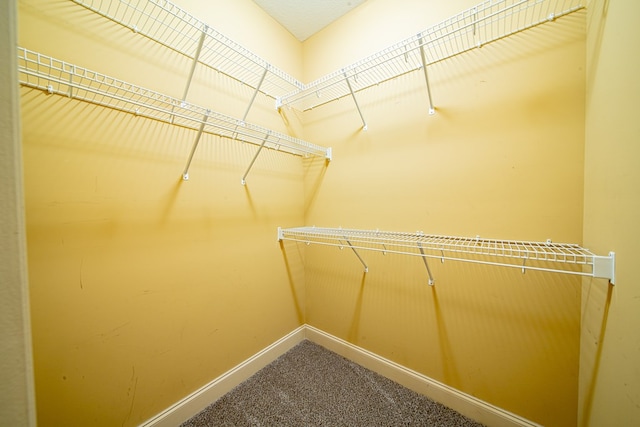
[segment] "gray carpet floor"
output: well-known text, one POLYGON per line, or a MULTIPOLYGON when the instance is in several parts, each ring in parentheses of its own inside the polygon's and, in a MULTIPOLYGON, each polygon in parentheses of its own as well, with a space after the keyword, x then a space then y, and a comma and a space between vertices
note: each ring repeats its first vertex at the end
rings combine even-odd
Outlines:
POLYGON ((430 426, 436 427, 453 426, 475 427, 481 425, 450 409, 354 363, 314 343, 305 340, 264 368, 182 425, 182 427, 227 426, 430 426))

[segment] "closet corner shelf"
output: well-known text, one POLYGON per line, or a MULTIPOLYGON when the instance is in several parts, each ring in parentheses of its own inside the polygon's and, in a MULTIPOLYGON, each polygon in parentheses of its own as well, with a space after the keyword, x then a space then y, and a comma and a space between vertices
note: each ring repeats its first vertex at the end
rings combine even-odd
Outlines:
MULTIPOLYGON (((51 94, 56 94, 164 122, 199 131, 186 168, 183 174, 183 179, 188 179, 188 169, 200 137, 203 132, 260 146, 250 165, 252 165, 260 151, 264 147, 304 157, 315 156, 331 159, 331 149, 313 144, 287 135, 278 133, 177 99, 56 59, 23 48, 18 46, 18 65, 19 83, 24 86, 39 89, 51 94)), ((248 169, 243 178, 243 183, 249 171, 248 169)))
POLYGON ((302 83, 285 72, 270 64, 265 60, 217 31, 167 0, 71 0, 74 2, 104 17, 175 51, 193 60, 192 67, 200 63, 232 78, 274 99, 283 94, 302 87, 302 83))
POLYGON ((611 284, 615 284, 615 253, 611 252, 606 256, 599 256, 576 244, 540 242, 519 241, 433 235, 427 235, 421 232, 414 233, 334 228, 313 227, 278 228, 278 241, 288 240, 301 243, 327 245, 341 248, 350 247, 363 265, 366 273, 369 268, 357 251, 358 249, 398 254, 417 256, 423 258, 429 277, 429 284, 433 285, 434 281, 426 258, 459 261, 516 268, 522 269, 523 274, 527 269, 557 273, 562 273, 608 279, 611 284))
POLYGON ((423 69, 426 81, 430 107, 429 112, 433 114, 434 108, 429 87, 427 71, 428 66, 541 24, 584 8, 584 0, 487 0, 415 35, 346 67, 293 90, 277 100, 277 105, 289 106, 305 111, 341 98, 350 95, 355 99, 354 93, 419 69, 423 69))
POLYGON ((291 107, 305 111, 351 94, 365 131, 368 127, 355 93, 421 68, 424 75, 429 104, 429 114, 435 114, 427 70, 428 66, 484 45, 584 8, 584 0, 487 0, 415 35, 346 67, 306 84, 299 81, 218 32, 209 26, 167 0, 71 0, 76 3, 134 32, 138 33, 191 59, 192 63, 182 100, 186 100, 196 64, 202 64, 220 72, 254 89, 254 94, 241 120, 245 120, 259 91, 274 99, 276 108, 291 107))

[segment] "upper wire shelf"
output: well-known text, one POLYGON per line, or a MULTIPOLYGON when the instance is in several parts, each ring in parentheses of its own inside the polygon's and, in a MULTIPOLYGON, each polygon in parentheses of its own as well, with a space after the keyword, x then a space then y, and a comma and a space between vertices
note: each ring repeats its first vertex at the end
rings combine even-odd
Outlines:
POLYGON ((167 0, 71 0, 76 3, 196 61, 216 70, 275 99, 283 94, 302 87, 302 83, 230 39, 167 0))
POLYGON ((18 47, 18 63, 19 81, 21 85, 46 91, 50 94, 57 94, 160 121, 197 130, 227 138, 233 139, 300 156, 319 156, 330 158, 331 150, 287 135, 278 133, 174 98, 35 52, 18 47))
POLYGON ((608 279, 613 284, 615 280, 615 255, 612 251, 608 256, 599 256, 576 244, 544 242, 519 241, 433 235, 427 235, 421 232, 414 233, 334 228, 306 227, 283 229, 278 227, 278 241, 287 240, 311 244, 329 245, 341 248, 348 247, 354 251, 368 272, 368 267, 356 250, 361 249, 389 253, 410 255, 422 257, 428 270, 431 285, 434 281, 425 258, 460 261, 500 266, 535 270, 595 277, 608 279))
POLYGON ((405 74, 444 60, 465 52, 576 11, 584 7, 584 0, 487 0, 390 47, 296 89, 277 100, 278 106, 289 106, 305 111, 405 74))

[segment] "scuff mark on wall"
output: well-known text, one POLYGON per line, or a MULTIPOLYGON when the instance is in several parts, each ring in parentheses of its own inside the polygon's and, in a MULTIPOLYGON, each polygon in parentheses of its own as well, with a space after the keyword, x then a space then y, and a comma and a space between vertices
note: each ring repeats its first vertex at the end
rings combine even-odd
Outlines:
POLYGON ((84 257, 81 258, 79 273, 80 287, 81 290, 84 290, 83 277, 83 271, 84 257))
POLYGON ((130 418, 132 413, 135 401, 136 393, 137 389, 138 377, 135 372, 135 366, 132 366, 132 375, 130 381, 129 387, 127 391, 127 396, 131 396, 131 400, 128 413, 122 424, 124 426, 130 418))

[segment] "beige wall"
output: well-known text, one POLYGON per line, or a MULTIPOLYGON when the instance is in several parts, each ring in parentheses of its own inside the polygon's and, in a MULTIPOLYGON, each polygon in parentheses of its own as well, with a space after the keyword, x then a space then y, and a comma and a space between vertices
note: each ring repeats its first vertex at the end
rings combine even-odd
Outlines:
POLYGON ((637 273, 633 272, 634 256, 640 255, 640 251, 635 245, 640 235, 638 220, 640 216, 640 169, 637 164, 640 156, 637 100, 640 96, 640 60, 636 54, 640 33, 636 20, 640 13, 640 3, 631 0, 621 1, 594 0, 589 2, 587 46, 587 79, 585 175, 584 242, 586 246, 603 253, 616 251, 616 286, 612 287, 598 281, 586 280, 583 286, 583 319, 580 364, 580 397, 579 426, 627 426, 640 424, 640 314, 640 285, 637 273))
POLYGON ((20 132, 19 100, 16 83, 16 1, 10 0, 0 3, 0 80, 0 201, 0 243, 0 326, 0 418, 2 424, 14 426, 36 426, 32 362, 26 255, 26 239, 24 215, 22 156, 20 132))
MULTIPOLYGON (((321 226, 388 230, 511 239, 582 242, 585 74, 585 11, 580 12, 430 67, 431 85, 437 112, 430 117, 423 74, 414 72, 357 94, 369 130, 364 132, 352 99, 348 97, 310 111, 303 118, 306 138, 333 147, 335 159, 324 173, 310 174, 306 181, 305 224, 321 226)), ((430 262, 437 286, 428 288, 426 271, 420 259, 361 252, 370 267, 367 275, 351 251, 312 245, 306 248, 307 318, 310 324, 474 396, 543 425, 576 425, 577 410, 580 309, 580 281, 576 277, 478 266, 451 262, 430 262)), ((373 0, 305 43, 305 77, 315 78, 417 32, 416 16, 429 17, 434 23, 462 10, 460 3, 452 11, 449 2, 407 2, 407 9, 395 1, 373 0)))
MULTIPOLYGON (((190 181, 184 182, 180 177, 197 132, 21 87, 27 228, 38 419, 41 426, 86 425, 137 425, 166 408, 304 323, 304 283, 296 267, 300 257, 290 256, 288 269, 276 239, 277 225, 303 223, 303 171, 301 158, 264 149, 243 187, 239 181, 258 147, 204 135, 190 169, 190 181)), ((177 97, 182 95, 190 61, 66 0, 22 0, 19 9, 21 46, 177 97)), ((249 0, 211 4, 209 9, 196 11, 201 20, 222 26, 227 22, 244 22, 234 27, 234 37, 248 44, 254 38, 254 53, 279 60, 278 65, 293 73, 300 68, 300 53, 283 47, 294 40, 249 0)), ((253 91, 202 67, 198 68, 187 100, 235 117, 242 117, 253 91)), ((287 130, 271 99, 259 94, 247 120, 283 132, 287 130)), ((177 2, 189 10, 196 2, 177 2)))

